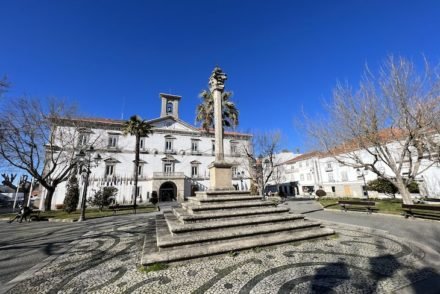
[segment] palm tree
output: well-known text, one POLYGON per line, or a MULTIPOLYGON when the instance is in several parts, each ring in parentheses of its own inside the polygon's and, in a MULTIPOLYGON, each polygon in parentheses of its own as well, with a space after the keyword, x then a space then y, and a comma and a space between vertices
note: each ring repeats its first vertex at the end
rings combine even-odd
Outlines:
MULTIPOLYGON (((214 128, 214 101, 213 96, 211 92, 204 89, 198 96, 202 99, 202 103, 197 106, 196 113, 196 122, 199 122, 204 130, 208 132, 210 128, 214 128)), ((222 93, 222 118, 224 127, 232 128, 237 126, 239 122, 238 120, 239 112, 234 103, 229 99, 234 95, 230 92, 226 91, 222 93)))
POLYGON ((136 141, 135 146, 135 159, 134 164, 135 162, 134 173, 134 184, 135 188, 134 193, 134 211, 136 215, 136 200, 138 196, 138 177, 139 165, 140 143, 140 137, 148 137, 153 132, 152 127, 146 120, 142 120, 140 116, 136 115, 132 115, 129 120, 125 121, 122 130, 125 135, 130 135, 135 136, 136 141))

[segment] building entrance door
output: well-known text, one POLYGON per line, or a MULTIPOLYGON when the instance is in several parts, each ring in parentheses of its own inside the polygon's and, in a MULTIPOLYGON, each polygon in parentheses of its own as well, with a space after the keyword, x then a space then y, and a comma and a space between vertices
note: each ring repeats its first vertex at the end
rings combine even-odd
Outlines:
POLYGON ((177 190, 176 185, 172 182, 165 182, 160 186, 159 193, 159 201, 161 202, 176 201, 177 199, 177 190))
POLYGON ((352 196, 352 191, 350 186, 345 185, 344 188, 344 195, 345 197, 349 197, 352 196))

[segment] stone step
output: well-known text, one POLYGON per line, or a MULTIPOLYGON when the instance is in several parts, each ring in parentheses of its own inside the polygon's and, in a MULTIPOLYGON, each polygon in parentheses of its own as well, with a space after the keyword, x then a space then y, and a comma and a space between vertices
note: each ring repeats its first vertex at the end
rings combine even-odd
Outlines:
POLYGON ((304 229, 310 229, 314 227, 320 227, 320 223, 314 221, 303 220, 299 221, 281 222, 270 224, 264 224, 257 226, 253 226, 226 228, 218 229, 207 231, 203 231, 196 233, 193 232, 174 235, 168 234, 164 235, 158 234, 157 239, 157 246, 161 248, 174 247, 196 243, 210 242, 256 235, 287 231, 293 231, 297 232, 304 229))
POLYGON ((241 208, 252 207, 259 207, 276 206, 276 203, 269 201, 253 200, 251 201, 235 201, 231 203, 222 203, 206 204, 198 205, 187 203, 182 203, 182 207, 192 212, 210 211, 241 208))
POLYGON ((256 200, 262 200, 262 196, 258 196, 244 195, 245 196, 239 195, 235 195, 231 196, 222 196, 212 197, 210 196, 206 198, 191 197, 187 197, 190 203, 200 204, 205 203, 215 203, 220 202, 218 203, 225 202, 241 201, 256 200))
POLYGON ((201 191, 195 192, 197 198, 206 198, 211 196, 212 197, 232 196, 246 195, 250 195, 250 191, 245 191, 229 190, 225 190, 223 191, 201 191))
POLYGON ((334 234, 333 230, 326 228, 315 228, 313 229, 296 232, 280 232, 269 234, 259 235, 251 237, 226 240, 207 244, 196 244, 183 248, 179 247, 175 249, 163 249, 159 251, 143 253, 141 263, 144 265, 149 265, 157 263, 165 263, 212 255, 234 251, 284 243, 323 237, 334 234))
POLYGON ((195 214, 191 214, 187 211, 181 208, 174 208, 173 211, 176 216, 180 221, 187 222, 207 221, 216 219, 240 217, 244 216, 268 214, 281 213, 288 213, 290 208, 284 207, 263 207, 259 208, 249 207, 251 208, 246 208, 225 210, 210 212, 199 213, 195 214))
POLYGON ((199 222, 182 224, 171 211, 163 212, 169 229, 172 233, 176 233, 193 232, 204 230, 211 230, 223 228, 231 228, 239 226, 248 226, 264 224, 270 223, 274 223, 298 220, 304 219, 303 215, 280 213, 267 215, 245 217, 237 219, 225 219, 227 220, 220 219, 213 222, 199 222))

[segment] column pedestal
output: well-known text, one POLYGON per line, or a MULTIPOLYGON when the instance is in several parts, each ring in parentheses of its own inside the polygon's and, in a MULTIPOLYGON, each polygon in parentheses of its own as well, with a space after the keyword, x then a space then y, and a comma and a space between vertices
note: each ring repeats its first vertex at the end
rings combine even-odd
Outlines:
POLYGON ((209 191, 220 191, 235 190, 232 184, 232 164, 222 161, 224 162, 215 162, 209 166, 210 178, 210 186, 209 191))

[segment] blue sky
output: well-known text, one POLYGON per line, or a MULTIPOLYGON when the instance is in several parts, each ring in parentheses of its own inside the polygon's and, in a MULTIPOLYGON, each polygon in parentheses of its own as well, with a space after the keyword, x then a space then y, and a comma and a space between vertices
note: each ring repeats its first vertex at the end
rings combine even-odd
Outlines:
POLYGON ((169 92, 183 96, 180 117, 193 124, 199 91, 206 87, 209 75, 215 65, 220 65, 229 76, 226 87, 234 92, 234 100, 240 108, 241 131, 280 129, 284 136, 285 148, 306 150, 307 144, 292 121, 302 116, 302 110, 311 115, 322 111, 322 101, 331 97, 331 92, 337 80, 347 80, 356 86, 366 62, 374 69, 389 54, 402 55, 419 62, 423 54, 435 63, 439 61, 440 47, 440 1, 434 1, 257 1, 138 1, 90 0, 50 1, 0 0, 0 75, 8 74, 12 87, 5 97, 12 97, 23 94, 39 97, 57 96, 77 103, 85 115, 120 119, 123 110, 126 118, 135 113, 147 118, 156 118, 160 111, 159 92, 169 92))

